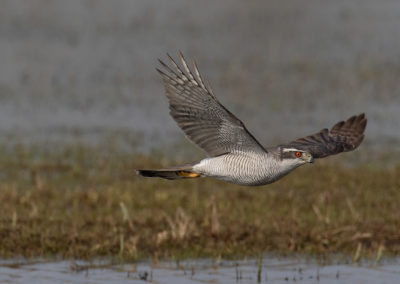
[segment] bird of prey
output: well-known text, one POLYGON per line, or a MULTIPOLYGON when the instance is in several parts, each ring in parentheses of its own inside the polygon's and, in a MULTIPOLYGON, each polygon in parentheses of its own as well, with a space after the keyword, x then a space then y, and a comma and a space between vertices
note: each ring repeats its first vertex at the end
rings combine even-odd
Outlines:
POLYGON ((269 184, 283 177, 298 167, 307 163, 311 163, 316 159, 356 149, 363 140, 367 122, 364 113, 353 116, 346 120, 338 122, 329 130, 325 128, 319 132, 290 142, 273 147, 263 147, 247 129, 243 123, 217 100, 208 83, 206 86, 194 61, 192 72, 182 54, 179 54, 182 67, 169 55, 170 66, 159 60, 165 71, 156 69, 161 75, 164 83, 171 115, 188 138, 207 153, 208 157, 198 162, 169 168, 153 170, 137 170, 138 174, 147 177, 158 177, 171 180, 204 177, 211 177, 240 185, 255 186, 269 184))

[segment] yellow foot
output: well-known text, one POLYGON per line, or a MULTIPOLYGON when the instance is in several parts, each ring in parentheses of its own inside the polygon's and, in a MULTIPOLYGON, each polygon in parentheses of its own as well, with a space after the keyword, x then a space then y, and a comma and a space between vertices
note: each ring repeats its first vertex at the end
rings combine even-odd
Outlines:
POLYGON ((200 174, 198 173, 189 172, 185 171, 179 171, 176 173, 180 176, 189 178, 193 178, 200 177, 200 174))

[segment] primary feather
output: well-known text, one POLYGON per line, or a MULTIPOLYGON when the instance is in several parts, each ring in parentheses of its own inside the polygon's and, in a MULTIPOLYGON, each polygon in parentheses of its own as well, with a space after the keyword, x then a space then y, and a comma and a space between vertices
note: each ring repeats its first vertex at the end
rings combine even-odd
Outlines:
POLYGON ((364 132, 367 124, 367 120, 364 113, 359 115, 350 117, 348 120, 338 122, 332 127, 330 131, 326 128, 317 133, 310 135, 306 137, 297 139, 285 145, 280 145, 283 147, 295 147, 295 148, 307 151, 312 154, 314 158, 322 158, 343 152, 351 151, 355 149, 360 145, 364 138, 364 132))
POLYGON ((222 105, 214 96, 210 88, 205 86, 201 78, 196 65, 194 64, 195 76, 190 70, 182 54, 179 54, 184 70, 169 56, 173 69, 160 60, 161 63, 168 72, 168 74, 160 70, 157 71, 162 75, 170 108, 170 114, 185 133, 187 137, 211 156, 215 156, 240 150, 259 152, 265 152, 265 150, 253 136, 249 132, 241 121, 222 105))

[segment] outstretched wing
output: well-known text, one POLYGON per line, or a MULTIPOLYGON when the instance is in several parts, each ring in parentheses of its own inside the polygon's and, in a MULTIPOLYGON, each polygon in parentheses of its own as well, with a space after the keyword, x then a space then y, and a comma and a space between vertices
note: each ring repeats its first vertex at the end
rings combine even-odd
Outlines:
POLYGON ((287 147, 307 151, 312 154, 314 158, 323 158, 327 156, 354 150, 360 145, 364 137, 364 131, 367 124, 367 120, 364 113, 359 115, 350 117, 347 121, 340 121, 333 126, 330 131, 326 128, 315 134, 295 140, 285 145, 281 145, 281 147, 287 147))
POLYGON ((168 54, 172 68, 160 60, 166 72, 156 69, 162 76, 166 91, 166 95, 169 101, 170 114, 174 119, 190 140, 196 144, 211 156, 215 156, 231 152, 240 151, 267 152, 252 135, 248 131, 242 122, 221 104, 214 96, 210 87, 204 84, 195 63, 194 64, 194 75, 188 66, 182 54, 178 53, 184 69, 182 69, 168 54))

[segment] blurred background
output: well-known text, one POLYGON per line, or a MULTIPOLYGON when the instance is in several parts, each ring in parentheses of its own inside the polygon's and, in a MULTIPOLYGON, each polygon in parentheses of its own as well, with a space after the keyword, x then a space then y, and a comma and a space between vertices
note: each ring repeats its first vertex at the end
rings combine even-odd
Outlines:
POLYGON ((354 114, 365 112, 369 119, 364 146, 379 151, 397 144, 400 138, 400 3, 396 1, 307 1, 201 1, 170 0, 148 1, 108 0, 56 1, 39 0, 25 1, 2 1, 0 15, 0 142, 34 144, 67 142, 96 143, 110 138, 117 139, 130 150, 146 151, 182 142, 185 138, 168 113, 168 108, 161 79, 155 70, 159 65, 157 58, 167 60, 166 52, 175 56, 180 49, 188 60, 196 60, 203 77, 209 81, 220 101, 240 118, 263 144, 281 143, 320 130, 354 114))

